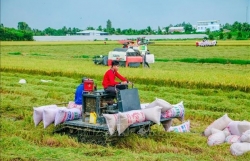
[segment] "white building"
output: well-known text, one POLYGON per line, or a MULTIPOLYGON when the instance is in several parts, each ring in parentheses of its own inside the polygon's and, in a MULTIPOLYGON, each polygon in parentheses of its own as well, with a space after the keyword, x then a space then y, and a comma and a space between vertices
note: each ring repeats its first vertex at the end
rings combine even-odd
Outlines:
POLYGON ((77 35, 82 35, 89 36, 94 35, 95 36, 108 35, 108 34, 109 33, 100 31, 94 30, 83 30, 85 31, 76 32, 77 35))
POLYGON ((171 33, 176 32, 185 32, 184 27, 170 27, 168 31, 169 32, 171 33))
POLYGON ((207 29, 210 29, 210 31, 215 31, 220 30, 220 27, 219 20, 209 20, 207 21, 198 21, 197 24, 196 28, 196 32, 206 32, 207 29))

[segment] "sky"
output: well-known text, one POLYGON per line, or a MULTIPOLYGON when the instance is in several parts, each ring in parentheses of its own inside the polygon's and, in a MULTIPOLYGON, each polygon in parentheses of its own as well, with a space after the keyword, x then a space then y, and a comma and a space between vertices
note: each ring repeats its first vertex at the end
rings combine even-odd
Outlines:
POLYGON ((149 26, 153 29, 158 29, 158 27, 165 27, 171 24, 174 25, 184 22, 196 25, 197 21, 214 20, 219 20, 221 25, 227 23, 232 24, 236 21, 241 23, 246 22, 250 24, 250 0, 0 0, 1 13, 0 22, 6 27, 17 28, 18 22, 25 22, 33 29, 43 30, 49 27, 56 29, 60 29, 64 27, 78 28, 83 30, 89 27, 97 28, 99 25, 106 29, 107 21, 110 20, 113 28, 128 29, 145 29, 149 26))

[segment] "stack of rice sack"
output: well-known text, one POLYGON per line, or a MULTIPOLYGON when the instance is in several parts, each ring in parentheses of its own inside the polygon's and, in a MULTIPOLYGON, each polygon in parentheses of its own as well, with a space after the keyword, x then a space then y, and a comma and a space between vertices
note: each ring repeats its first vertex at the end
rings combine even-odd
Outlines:
MULTIPOLYGON (((180 104, 172 105, 166 101, 165 100, 156 98, 156 100, 151 103, 147 104, 141 104, 142 109, 138 110, 134 110, 126 112, 120 112, 116 114, 103 114, 106 120, 109 129, 110 135, 113 135, 116 131, 117 129, 118 135, 122 134, 131 124, 147 121, 151 121, 159 125, 161 124, 160 120, 162 119, 160 118, 167 118, 178 117, 182 119, 183 119, 184 115, 184 109, 183 102, 178 103, 180 104)), ((163 124, 164 127, 166 131, 170 128, 171 122, 172 124, 171 120, 168 120, 167 123, 163 124)))
POLYGON ((103 114, 104 118, 105 116, 106 121, 109 131, 110 135, 112 135, 117 131, 119 136, 121 134, 129 127, 129 126, 135 123, 138 123, 143 122, 147 120, 154 121, 155 123, 159 123, 160 121, 160 111, 161 107, 156 107, 149 112, 151 113, 148 113, 148 110, 134 110, 126 112, 120 112, 116 114, 103 114))
POLYGON ((233 121, 233 120, 229 118, 227 114, 223 115, 223 116, 216 120, 212 123, 205 129, 204 134, 207 138, 208 136, 207 142, 209 146, 211 146, 218 145, 223 143, 227 143, 231 144, 230 149, 232 155, 237 155, 235 156, 241 155, 247 152, 250 152, 250 122, 243 120, 245 121, 233 121))
MULTIPOLYGON (((185 111, 183 101, 182 101, 177 104, 172 105, 173 107, 171 109, 167 110, 166 111, 161 113, 161 117, 164 118, 168 118, 175 117, 179 119, 179 120, 183 122, 184 121, 185 111)), ((163 124, 165 131, 172 132, 170 131, 177 132, 190 132, 190 122, 189 120, 185 122, 180 125, 176 126, 171 126, 172 122, 172 120, 170 120, 167 124, 163 124)))
POLYGON ((33 107, 33 118, 35 126, 38 126, 40 122, 43 122, 44 128, 48 127, 50 124, 54 123, 55 126, 66 121, 69 121, 81 118, 81 110, 77 108, 58 107, 57 105, 45 105, 47 106, 33 107))
POLYGON ((82 110, 82 105, 75 104, 75 102, 73 101, 69 101, 67 108, 76 108, 80 110, 81 112, 82 110))

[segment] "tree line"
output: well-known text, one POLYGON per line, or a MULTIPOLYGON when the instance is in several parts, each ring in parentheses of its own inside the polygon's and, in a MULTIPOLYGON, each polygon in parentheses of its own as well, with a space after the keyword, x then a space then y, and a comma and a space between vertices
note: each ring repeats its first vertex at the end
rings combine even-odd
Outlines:
MULTIPOLYGON (((4 27, 3 23, 0 26, 0 40, 7 41, 32 41, 34 36, 55 36, 76 35, 78 31, 82 31, 82 29, 63 26, 61 29, 56 29, 48 27, 43 30, 33 29, 25 22, 18 22, 17 29, 13 28, 4 27)), ((174 25, 170 24, 171 25, 161 28, 159 25, 157 30, 153 29, 149 26, 144 29, 137 30, 132 28, 126 29, 116 28, 112 27, 112 23, 109 19, 104 29, 101 25, 96 28, 89 26, 84 30, 96 30, 106 32, 112 35, 155 35, 178 34, 191 34, 198 33, 194 27, 189 23, 184 22, 179 24, 174 25), (169 33, 169 27, 184 27, 184 33, 179 32, 169 33)), ((208 28, 205 33, 208 35, 207 39, 233 39, 244 40, 250 38, 250 24, 246 23, 241 23, 236 21, 232 24, 227 23, 221 26, 221 29, 218 31, 210 31, 208 28)))

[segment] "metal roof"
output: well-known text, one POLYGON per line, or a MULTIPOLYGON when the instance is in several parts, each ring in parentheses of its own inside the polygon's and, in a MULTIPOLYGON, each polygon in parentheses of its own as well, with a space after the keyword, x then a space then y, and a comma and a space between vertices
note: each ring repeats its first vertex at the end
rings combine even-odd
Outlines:
POLYGON ((93 33, 97 34, 102 33, 106 33, 108 32, 104 32, 96 30, 83 30, 85 31, 75 32, 78 33, 86 33, 84 34, 93 33))

